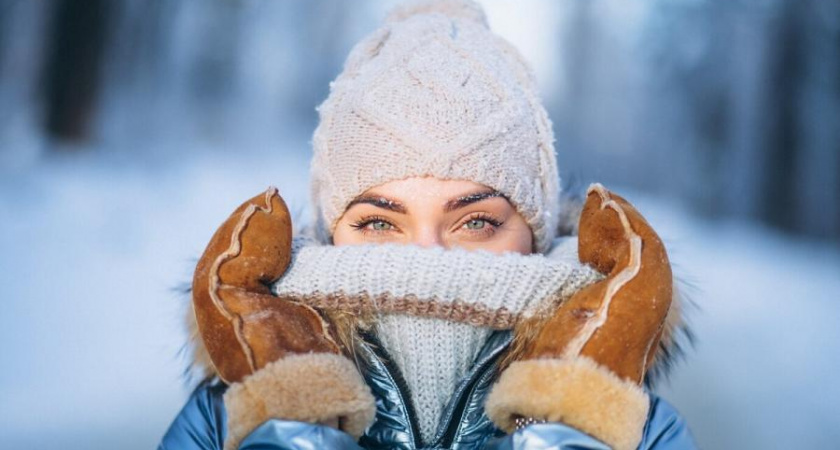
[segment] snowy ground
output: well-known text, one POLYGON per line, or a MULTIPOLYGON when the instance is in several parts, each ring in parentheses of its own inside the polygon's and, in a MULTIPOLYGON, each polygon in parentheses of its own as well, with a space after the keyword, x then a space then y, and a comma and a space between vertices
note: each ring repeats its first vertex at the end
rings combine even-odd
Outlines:
POLYGON ((636 201, 652 223, 665 237, 678 268, 696 287, 693 297, 701 310, 692 312, 693 328, 699 338, 696 350, 678 370, 669 387, 660 391, 684 413, 702 448, 721 449, 836 448, 840 437, 840 386, 834 381, 840 368, 840 329, 837 325, 840 314, 840 247, 798 240, 754 225, 700 221, 677 207, 645 198, 636 201))
MULTIPOLYGON (((188 156, 175 163, 128 161, 91 156, 45 160, 13 173, 0 173, 0 283, 5 291, 4 311, 0 318, 0 448, 153 449, 188 394, 180 379, 184 361, 177 353, 182 343, 182 296, 174 289, 188 281, 195 261, 215 228, 237 204, 272 184, 278 186, 293 210, 300 210, 306 202, 307 156, 263 158, 211 152, 188 156)), ((683 412, 703 448, 834 448, 840 437, 840 388, 834 381, 840 354, 840 248, 798 240, 753 225, 702 221, 668 201, 629 194, 669 243, 675 263, 697 287, 694 298, 701 310, 692 312, 692 322, 700 342, 687 363, 680 365, 671 384, 661 392, 683 412)))

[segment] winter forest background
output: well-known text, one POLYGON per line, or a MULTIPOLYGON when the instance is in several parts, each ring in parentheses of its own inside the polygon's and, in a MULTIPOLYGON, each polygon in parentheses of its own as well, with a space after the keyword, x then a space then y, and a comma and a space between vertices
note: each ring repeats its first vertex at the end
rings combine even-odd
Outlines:
MULTIPOLYGON (((0 0, 0 249, 0 285, 4 290, 0 329, 0 448, 141 449, 154 447, 190 392, 181 375, 185 362, 182 287, 215 227, 241 202, 273 183, 302 221, 306 219, 309 140, 317 119, 316 110, 352 45, 376 27, 393 1, 299 0, 0 0)), ((835 0, 485 0, 491 28, 515 44, 533 65, 556 132, 559 165, 566 184, 579 187, 598 180, 634 201, 666 239, 679 273, 693 285, 691 319, 697 339, 696 347, 659 392, 679 408, 703 449, 835 448, 840 437, 840 386, 835 381, 840 364, 840 61, 840 3, 835 0)))

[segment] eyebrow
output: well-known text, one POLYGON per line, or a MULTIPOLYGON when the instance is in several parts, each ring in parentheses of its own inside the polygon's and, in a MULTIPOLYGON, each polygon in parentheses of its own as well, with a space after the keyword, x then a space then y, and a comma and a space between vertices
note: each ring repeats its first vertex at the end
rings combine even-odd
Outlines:
POLYGON ((447 201, 444 207, 445 212, 450 212, 456 209, 462 208, 471 204, 485 200, 489 198, 501 197, 507 199, 505 195, 500 192, 493 190, 488 191, 482 191, 469 194, 447 201))
POLYGON ((403 204, 399 202, 380 195, 361 195, 350 202, 346 209, 348 209, 357 204, 367 204, 402 214, 407 214, 407 209, 403 204))

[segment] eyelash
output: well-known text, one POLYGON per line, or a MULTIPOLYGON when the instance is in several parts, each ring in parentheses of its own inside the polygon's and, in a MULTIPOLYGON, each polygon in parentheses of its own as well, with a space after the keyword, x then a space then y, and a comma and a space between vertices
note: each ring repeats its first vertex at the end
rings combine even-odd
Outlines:
POLYGON ((483 220, 495 226, 501 226, 502 222, 498 221, 493 217, 486 213, 471 213, 462 224, 462 225, 469 221, 476 220, 483 220))
POLYGON ((385 218, 381 216, 366 216, 349 225, 358 231, 366 234, 369 233, 383 233, 392 230, 383 231, 368 229, 367 226, 373 223, 378 222, 383 222, 389 224, 391 227, 396 228, 396 226, 385 218))
MULTIPOLYGON (((472 213, 458 225, 457 229, 464 229, 469 233, 476 235, 490 234, 503 225, 504 222, 497 220, 488 214, 484 213, 472 213), (483 220, 493 227, 475 231, 464 228, 466 224, 474 220, 483 220)), ((370 229, 366 228, 373 223, 378 222, 382 222, 387 224, 396 229, 395 225, 383 217, 374 215, 375 216, 366 216, 349 225, 354 229, 365 234, 372 233, 385 233, 394 230, 385 230, 383 231, 370 229)))
POLYGON ((488 235, 494 233, 497 229, 503 225, 502 221, 497 220, 488 214, 484 213, 472 213, 463 221, 459 225, 459 229, 463 228, 469 233, 476 235, 488 235), (475 231, 464 228, 467 223, 474 220, 482 220, 488 223, 491 227, 475 231))

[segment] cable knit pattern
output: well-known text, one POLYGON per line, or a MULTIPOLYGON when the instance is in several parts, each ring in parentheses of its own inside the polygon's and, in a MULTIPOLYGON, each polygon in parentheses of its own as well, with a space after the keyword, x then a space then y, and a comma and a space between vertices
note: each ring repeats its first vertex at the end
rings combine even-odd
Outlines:
POLYGON ((511 328, 516 321, 550 309, 582 288, 602 278, 601 274, 577 261, 576 238, 556 239, 548 255, 495 254, 483 251, 392 245, 326 246, 299 238, 294 241, 291 265, 284 276, 272 287, 276 295, 323 308, 364 309, 376 315, 376 332, 384 347, 406 380, 417 415, 421 438, 427 443, 433 436, 441 414, 459 379, 464 375, 492 328, 511 328))
POLYGON ((505 195, 532 228, 536 251, 546 252, 554 236, 558 220, 559 182, 551 123, 538 97, 534 73, 514 47, 489 30, 480 5, 466 0, 426 1, 395 8, 384 25, 357 44, 349 55, 342 72, 330 85, 330 96, 318 107, 320 122, 313 136, 313 157, 311 165, 312 193, 316 218, 330 236, 349 202, 368 189, 390 181, 412 177, 432 176, 441 179, 468 180, 491 187, 505 195))

